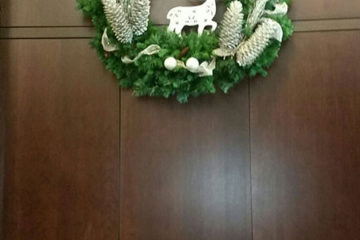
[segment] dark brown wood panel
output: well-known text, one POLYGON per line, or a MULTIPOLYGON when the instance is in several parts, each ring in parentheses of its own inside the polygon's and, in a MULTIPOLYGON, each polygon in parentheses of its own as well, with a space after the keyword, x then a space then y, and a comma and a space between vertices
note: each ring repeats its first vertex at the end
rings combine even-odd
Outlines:
POLYGON ((290 7, 290 17, 295 20, 323 19, 328 19, 351 18, 360 18, 360 0, 349 0, 345 1, 333 0, 292 0, 290 7))
POLYGON ((80 12, 76 8, 76 0, 63 0, 59 1, 49 0, 33 0, 29 1, 15 0, 3 0, 1 3, 1 26, 91 26, 91 22, 83 18, 80 12))
MULTIPOLYGON (((75 0, 64 0, 60 1, 38 0, 27 1, 19 0, 2 0, 1 22, 1 26, 91 26, 91 22, 83 17, 80 12, 76 10, 76 4, 75 0)), ((317 19, 340 18, 349 18, 360 17, 360 1, 356 0, 347 0, 346 2, 337 0, 319 0, 315 1, 311 0, 292 1, 290 16, 294 19, 317 19)), ((166 17, 167 13, 172 7, 181 6, 187 6, 196 5, 204 2, 200 0, 152 0, 151 18, 155 24, 168 24, 166 17)), ((218 11, 217 22, 222 19, 224 8, 222 0, 218 0, 218 11)))
POLYGON ((359 186, 360 164, 360 108, 360 73, 358 69, 360 61, 360 31, 350 31, 346 32, 298 33, 284 46, 279 59, 271 70, 269 78, 254 80, 251 84, 251 140, 254 240, 358 240, 360 235, 360 190, 359 186))
POLYGON ((122 93, 121 156, 121 219, 120 236, 121 240, 216 240, 223 239, 230 240, 251 240, 250 178, 249 141, 248 143, 249 128, 248 83, 245 82, 227 96, 219 93, 215 96, 210 96, 194 99, 188 104, 182 105, 173 100, 137 99, 126 91, 122 93))
POLYGON ((6 150, 4 218, 5 240, 36 240, 43 239, 60 240, 71 239, 118 240, 119 226, 119 92, 116 82, 111 74, 105 70, 88 44, 88 40, 73 40, 0 40, 1 64, 1 80, 5 82, 6 100, 6 150))
MULTIPOLYGON (((83 18, 81 12, 77 11, 76 6, 76 1, 74 0, 51 1, 47 0, 35 0, 31 1, 13 0, 3 0, 1 14, 1 26, 92 26, 91 22, 87 19, 83 18)), ((200 4, 203 1, 179 0, 169 0, 165 1, 161 0, 152 0, 151 18, 155 24, 166 24, 169 22, 166 18, 167 12, 173 7, 182 5, 187 6, 200 4)), ((222 1, 218 1, 219 10, 218 19, 222 16, 223 10, 223 5, 222 1)))
MULTIPOLYGON (((3 194, 4 182, 3 184, 5 170, 4 172, 5 152, 5 104, 4 99, 5 101, 5 95, 4 82, 2 77, 0 77, 0 239, 3 239, 3 194)), ((3 52, 1 53, 6 55, 6 50, 2 48, 3 52)))

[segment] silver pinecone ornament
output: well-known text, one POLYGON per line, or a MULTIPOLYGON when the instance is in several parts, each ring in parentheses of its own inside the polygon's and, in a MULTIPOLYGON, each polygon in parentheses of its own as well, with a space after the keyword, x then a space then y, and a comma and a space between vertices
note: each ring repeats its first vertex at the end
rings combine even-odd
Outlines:
POLYGON ((257 0, 254 7, 251 12, 247 20, 247 27, 253 30, 257 24, 264 13, 266 4, 270 0, 257 0))
POLYGON ((102 0, 102 2, 104 6, 104 11, 107 19, 110 24, 115 35, 117 39, 118 40, 122 43, 131 43, 133 38, 133 32, 127 18, 127 14, 122 3, 117 1, 118 0, 102 0))
POLYGON ((141 35, 147 30, 148 26, 149 19, 150 13, 150 0, 133 0, 130 5, 131 7, 129 18, 133 33, 138 36, 141 35))
POLYGON ((239 1, 233 1, 228 8, 224 15, 224 18, 221 24, 220 41, 220 48, 228 50, 235 49, 239 44, 242 39, 242 27, 244 15, 242 12, 243 10, 242 3, 239 1))
POLYGON ((282 29, 280 24, 273 20, 269 18, 264 18, 261 22, 257 28, 252 36, 246 41, 241 43, 239 48, 237 52, 237 63, 241 66, 246 66, 250 65, 262 54, 265 49, 269 44, 271 39, 275 39, 280 42, 282 41, 283 33, 282 29))

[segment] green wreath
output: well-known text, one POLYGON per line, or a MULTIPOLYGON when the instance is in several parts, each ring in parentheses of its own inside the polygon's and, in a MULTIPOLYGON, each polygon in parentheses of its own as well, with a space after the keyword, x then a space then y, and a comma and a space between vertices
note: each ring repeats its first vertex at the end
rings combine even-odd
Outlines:
POLYGON ((150 0, 77 0, 79 7, 85 15, 91 18, 96 30, 96 36, 92 39, 91 44, 97 51, 98 55, 106 68, 115 74, 121 87, 132 89, 135 96, 156 96, 168 98, 174 95, 181 104, 187 102, 190 97, 211 93, 215 93, 217 88, 226 93, 234 86, 247 77, 253 77, 259 74, 266 77, 268 68, 278 55, 282 42, 288 39, 293 33, 293 25, 287 15, 288 0, 225 0, 227 9, 219 29, 215 31, 206 30, 200 35, 193 31, 181 35, 170 31, 165 27, 154 26, 149 20, 150 0))

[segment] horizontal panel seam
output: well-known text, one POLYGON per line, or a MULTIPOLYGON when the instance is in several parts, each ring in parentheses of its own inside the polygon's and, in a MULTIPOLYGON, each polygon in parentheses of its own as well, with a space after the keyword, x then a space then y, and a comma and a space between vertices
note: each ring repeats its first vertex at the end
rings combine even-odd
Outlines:
MULTIPOLYGON (((93 26, 91 25, 14 25, 16 26, 8 25, 0 25, 0 28, 88 28, 93 26)), ((312 18, 307 19, 303 19, 299 18, 300 19, 295 18, 291 19, 295 22, 316 21, 327 21, 332 20, 330 21, 339 20, 353 20, 360 19, 360 15, 359 17, 352 17, 332 18, 316 18, 312 19, 312 18)), ((161 25, 159 24, 154 24, 157 25, 161 25)))
MULTIPOLYGON (((91 28, 94 26, 90 25, 42 25, 40 26, 36 25, 30 26, 32 25, 26 25, 10 26, 6 26, 0 25, 0 28, 91 28)), ((295 22, 310 22, 315 21, 313 22, 320 21, 334 21, 353 20, 360 20, 360 17, 349 17, 345 18, 329 18, 309 19, 292 19, 294 23, 295 22)), ((155 26, 161 26, 161 24, 155 24, 155 26)))
MULTIPOLYGON (((58 26, 53 27, 0 27, 0 39, 85 39, 92 38, 95 34, 95 30, 93 27, 85 26, 75 26, 71 27, 67 26, 62 27, 58 26)), ((307 21, 293 21, 295 26, 295 32, 322 32, 345 31, 353 31, 360 30, 360 18, 354 18, 352 19, 321 20, 310 21, 306 20, 307 21)))

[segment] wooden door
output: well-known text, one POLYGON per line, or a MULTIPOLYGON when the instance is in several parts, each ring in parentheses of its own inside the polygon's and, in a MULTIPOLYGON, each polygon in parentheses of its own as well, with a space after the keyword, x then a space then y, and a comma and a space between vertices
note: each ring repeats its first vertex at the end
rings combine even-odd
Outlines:
MULTIPOLYGON (((360 191, 358 177, 360 173, 360 110, 360 75, 357 68, 360 62, 360 4, 358 0, 340 1, 333 0, 293 1, 290 14, 295 21, 296 31, 292 39, 283 46, 280 56, 271 69, 267 78, 258 78, 244 81, 227 95, 221 93, 192 100, 189 104, 181 105, 174 100, 136 98, 128 91, 118 89, 116 80, 102 65, 88 43, 93 33, 90 22, 80 16, 72 0, 55 1, 41 0, 32 1, 4 0, 2 4, 0 36, 0 238, 6 240, 37 240, 41 239, 62 240, 249 240, 358 240, 360 233, 360 191)), ((165 23, 163 17, 171 6, 194 3, 190 0, 168 1, 153 0, 153 20, 158 23, 165 23)))

